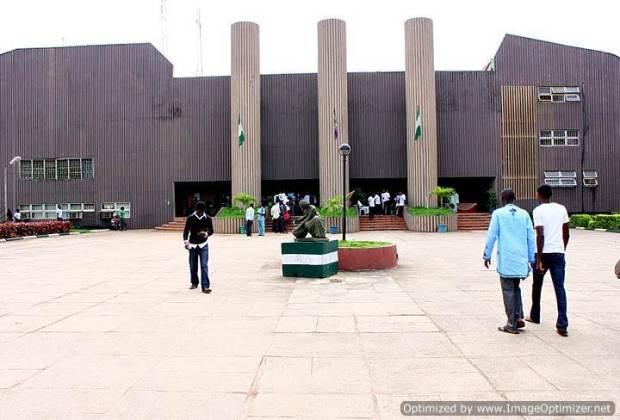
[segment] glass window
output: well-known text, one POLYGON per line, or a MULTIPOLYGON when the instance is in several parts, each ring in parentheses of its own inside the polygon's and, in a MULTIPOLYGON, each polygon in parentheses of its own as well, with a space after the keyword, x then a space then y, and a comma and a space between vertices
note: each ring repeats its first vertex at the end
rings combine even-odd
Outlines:
POLYGON ((558 93, 564 93, 565 91, 564 87, 551 87, 551 92, 555 94, 558 93))
POLYGON ((44 178, 44 161, 42 160, 33 160, 33 180, 43 180, 44 178))
POLYGON ((33 176, 32 171, 32 161, 30 160, 21 160, 20 163, 20 178, 24 180, 32 180, 33 176))
POLYGON ((570 102, 579 102, 580 100, 580 95, 578 94, 566 94, 565 96, 564 94, 565 101, 570 102))
POLYGON ((572 94, 576 93, 580 93, 580 88, 578 87, 565 87, 564 90, 567 93, 572 93, 572 94))
POLYGON ((567 102, 575 102, 580 101, 580 88, 575 86, 571 87, 557 86, 548 87, 550 86, 538 86, 538 95, 539 101, 544 102, 554 102, 558 103, 567 102))
POLYGON ((56 160, 52 159, 46 159, 45 162, 45 179, 50 180, 55 180, 56 178, 56 160))
POLYGON ((93 164, 93 160, 91 159, 82 159, 82 179, 93 179, 94 177, 93 164))
POLYGON ((83 205, 83 210, 86 212, 91 212, 95 210, 95 208, 94 204, 90 203, 86 203, 84 204, 83 205))
POLYGON ((69 178, 69 167, 68 160, 64 159, 60 160, 57 160, 57 179, 62 180, 70 179, 69 178))
POLYGON ((70 159, 69 162, 69 178, 72 179, 81 179, 81 164, 80 159, 70 159))

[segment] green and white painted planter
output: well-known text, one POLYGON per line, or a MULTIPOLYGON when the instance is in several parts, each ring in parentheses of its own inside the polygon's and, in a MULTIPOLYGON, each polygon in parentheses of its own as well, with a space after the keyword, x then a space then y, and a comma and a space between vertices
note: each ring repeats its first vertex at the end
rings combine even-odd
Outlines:
POLYGON ((334 275, 338 272, 338 240, 332 240, 330 241, 316 242, 312 241, 304 242, 286 242, 281 244, 282 262, 282 268, 283 276, 288 277, 296 277, 325 278, 334 275))

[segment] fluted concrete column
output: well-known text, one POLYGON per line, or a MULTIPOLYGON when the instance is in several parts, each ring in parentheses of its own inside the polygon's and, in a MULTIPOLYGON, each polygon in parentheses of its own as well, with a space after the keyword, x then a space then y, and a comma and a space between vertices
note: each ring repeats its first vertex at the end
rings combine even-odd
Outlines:
POLYGON ((254 195, 257 199, 261 200, 261 159, 260 124, 260 79, 259 56, 259 26, 251 22, 237 22, 231 26, 231 80, 230 85, 231 99, 230 103, 231 109, 231 190, 233 195, 243 192, 254 195), (238 121, 239 117, 245 134, 245 142, 239 146, 238 135, 238 121))
MULTIPOLYGON (((328 19, 318 22, 318 111, 320 200, 323 202, 337 195, 342 195, 342 163, 338 148, 340 144, 348 142, 347 72, 346 65, 346 26, 344 21, 336 19, 328 19), (338 135, 336 139, 336 126, 338 135)), ((348 190, 348 167, 346 179, 348 190)))
POLYGON ((436 94, 434 64, 432 20, 427 18, 415 18, 405 21, 405 44, 406 64, 405 77, 406 97, 407 163, 408 201, 410 206, 435 206, 437 201, 433 198, 429 198, 430 191, 436 187, 438 175, 437 151, 436 108, 436 94), (419 139, 415 140, 416 116, 418 109, 421 116, 422 134, 419 139))

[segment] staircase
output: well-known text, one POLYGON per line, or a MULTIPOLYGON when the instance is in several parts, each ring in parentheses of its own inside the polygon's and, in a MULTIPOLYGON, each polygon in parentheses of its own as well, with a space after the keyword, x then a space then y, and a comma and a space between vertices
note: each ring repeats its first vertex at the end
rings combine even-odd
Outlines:
POLYGON ((376 231, 399 230, 407 230, 407 226, 403 217, 392 215, 375 215, 373 219, 368 216, 360 216, 360 231, 376 231))
POLYGON ((458 230, 470 231, 479 230, 487 230, 489 226, 491 215, 488 213, 467 213, 459 212, 457 214, 458 226, 458 230))
POLYGON ((186 218, 184 217, 175 217, 172 221, 161 226, 156 227, 155 229, 161 231, 178 232, 182 232, 184 229, 186 218))

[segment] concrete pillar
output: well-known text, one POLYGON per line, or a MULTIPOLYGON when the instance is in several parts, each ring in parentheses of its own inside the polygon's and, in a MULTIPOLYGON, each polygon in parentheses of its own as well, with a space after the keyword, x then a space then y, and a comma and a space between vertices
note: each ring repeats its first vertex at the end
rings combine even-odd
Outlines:
MULTIPOLYGON (((329 19, 318 22, 318 73, 317 77, 318 95, 319 171, 320 193, 320 200, 323 202, 337 195, 342 195, 342 162, 338 150, 338 146, 343 143, 348 143, 347 71, 346 66, 346 26, 344 21, 337 19, 329 19), (337 125, 337 139, 335 129, 337 125)), ((346 178, 348 190, 348 167, 346 178)))
POLYGON ((438 172, 437 153, 436 106, 436 94, 434 64, 432 20, 427 18, 414 18, 405 21, 405 52, 406 56, 405 77, 406 100, 407 158, 407 168, 408 202, 410 206, 436 206, 436 199, 429 198, 429 194, 437 185, 438 172), (419 139, 415 140, 416 116, 418 109, 421 115, 422 134, 419 139))
POLYGON ((230 87, 231 99, 230 103, 231 109, 231 191, 233 196, 241 192, 248 193, 261 200, 261 152, 260 129, 260 80, 259 57, 259 26, 251 22, 237 22, 231 26, 231 78, 230 87), (245 142, 239 146, 238 135, 238 121, 239 117, 245 134, 245 142))

